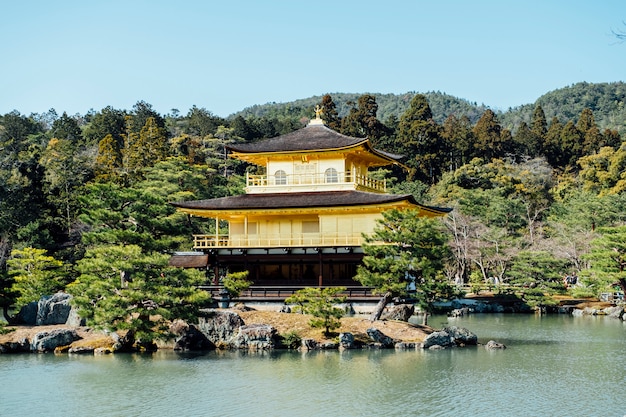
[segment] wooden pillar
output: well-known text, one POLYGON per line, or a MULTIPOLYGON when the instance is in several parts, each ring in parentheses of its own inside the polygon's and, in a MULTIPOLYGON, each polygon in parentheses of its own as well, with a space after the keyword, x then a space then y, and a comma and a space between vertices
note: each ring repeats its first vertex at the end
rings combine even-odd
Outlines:
POLYGON ((322 252, 323 252, 322 248, 319 248, 319 253, 318 251, 319 259, 319 279, 318 286, 321 287, 323 286, 323 271, 322 256, 322 252))

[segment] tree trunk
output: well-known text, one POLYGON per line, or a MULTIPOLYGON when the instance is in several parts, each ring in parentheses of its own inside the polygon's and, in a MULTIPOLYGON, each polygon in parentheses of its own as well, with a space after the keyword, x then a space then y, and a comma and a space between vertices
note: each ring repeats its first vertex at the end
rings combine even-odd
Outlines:
POLYGON ((379 320, 387 304, 391 302, 393 298, 393 294, 390 292, 386 292, 379 301, 370 317, 370 321, 374 321, 379 320))
POLYGON ((425 310, 423 318, 422 323, 423 326, 427 326, 428 324, 428 319, 429 313, 426 311, 425 310))
POLYGON ((9 311, 9 306, 5 305, 3 307, 3 315, 5 319, 9 325, 17 324, 17 317, 15 316, 10 316, 9 311))

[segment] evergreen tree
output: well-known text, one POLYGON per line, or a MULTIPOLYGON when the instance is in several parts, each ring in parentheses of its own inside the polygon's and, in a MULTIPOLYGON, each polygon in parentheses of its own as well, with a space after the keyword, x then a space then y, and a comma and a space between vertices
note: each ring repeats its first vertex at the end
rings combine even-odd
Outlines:
POLYGON ((476 151, 483 156, 485 160, 489 161, 494 158, 503 157, 509 149, 508 148, 508 144, 503 141, 502 134, 502 128, 498 120, 496 115, 492 110, 488 109, 483 114, 474 127, 473 132, 475 139, 474 147, 476 151))
POLYGON ((378 144, 378 139, 383 137, 386 133, 384 124, 377 119, 378 105, 374 96, 366 94, 359 97, 357 107, 353 107, 347 116, 342 119, 341 133, 355 137, 368 137, 376 147, 378 144))
POLYGON ((15 308, 19 310, 22 307, 31 302, 38 301, 42 296, 51 295, 64 288, 65 284, 63 281, 61 268, 63 263, 48 255, 46 250, 29 247, 19 250, 12 250, 11 257, 7 262, 9 274, 13 277, 14 282, 11 290, 18 294, 15 300, 15 308))
POLYGON ((336 106, 332 99, 331 94, 325 94, 322 98, 320 105, 323 113, 322 117, 326 125, 326 126, 338 132, 341 128, 341 120, 336 109, 336 106))
POLYGON ((617 287, 626 295, 626 226, 620 226, 616 227, 607 227, 598 229, 600 236, 591 242, 592 248, 591 252, 585 257, 591 264, 587 271, 583 271, 583 284, 592 289, 595 295, 599 296, 601 292, 613 292, 617 287))
POLYGON ((474 154, 473 145, 474 140, 470 120, 465 116, 458 118, 454 115, 450 115, 445 119, 443 126, 442 136, 446 142, 450 144, 452 157, 450 170, 454 170, 467 163, 471 160, 474 154))
POLYGON ((93 116, 90 122, 85 128, 83 134, 85 141, 88 146, 99 144, 107 135, 111 135, 120 150, 123 146, 126 129, 125 111, 117 110, 109 106, 104 108, 93 116))
POLYGON ((563 130, 563 126, 557 117, 554 117, 551 122, 545 137, 544 148, 544 154, 549 164, 555 167, 564 167, 561 149, 561 135, 563 130))
POLYGON ((386 305, 395 297, 406 297, 411 289, 415 288, 415 298, 419 306, 425 311, 424 321, 426 325, 427 315, 433 311, 434 302, 451 297, 455 294, 454 288, 448 284, 442 273, 446 261, 450 254, 447 239, 441 228, 441 224, 434 219, 420 218, 414 210, 390 210, 382 213, 383 217, 379 222, 372 235, 366 237, 363 247, 364 256, 362 265, 358 268, 355 279, 364 285, 373 287, 375 293, 383 295, 371 317, 372 321, 379 319, 386 305))
POLYGON ((119 178, 122 166, 122 153, 118 142, 114 139, 113 135, 108 134, 98 143, 98 152, 96 157, 94 169, 95 179, 101 182, 114 181, 119 178))
POLYGON ((413 98, 407 111, 402 115, 398 126, 397 139, 402 145, 405 153, 409 158, 406 163, 413 171, 413 178, 432 184, 440 177, 445 161, 449 156, 449 147, 442 137, 441 127, 433 120, 431 110, 425 95, 418 94, 413 98))

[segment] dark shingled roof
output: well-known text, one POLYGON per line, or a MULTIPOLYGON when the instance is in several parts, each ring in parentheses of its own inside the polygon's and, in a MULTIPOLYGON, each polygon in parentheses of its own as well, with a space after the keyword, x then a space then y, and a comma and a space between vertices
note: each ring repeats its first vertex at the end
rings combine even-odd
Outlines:
POLYGON ((335 149, 348 148, 363 144, 369 147, 373 151, 393 160, 399 160, 404 156, 394 154, 371 148, 368 138, 357 138, 344 135, 337 132, 321 124, 319 125, 309 125, 303 128, 287 134, 251 143, 231 145, 227 147, 235 152, 244 153, 261 153, 314 151, 326 149, 335 149))
POLYGON ((373 205, 398 202, 407 200, 411 203, 424 208, 445 213, 451 211, 451 209, 424 206, 420 204, 409 194, 400 195, 373 193, 360 191, 329 191, 327 192, 271 193, 265 194, 248 194, 205 200, 172 203, 175 207, 191 209, 219 210, 250 209, 293 208, 304 208, 348 206, 373 205))
POLYGON ((191 268, 203 268, 207 266, 208 262, 208 255, 203 253, 193 254, 188 254, 182 253, 180 254, 174 254, 169 260, 169 265, 174 267, 191 268))

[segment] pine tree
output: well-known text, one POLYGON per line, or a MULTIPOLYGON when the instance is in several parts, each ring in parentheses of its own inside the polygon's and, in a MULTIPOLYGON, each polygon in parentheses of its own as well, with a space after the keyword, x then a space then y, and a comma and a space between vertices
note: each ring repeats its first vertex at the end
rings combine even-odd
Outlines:
POLYGON ((341 128, 341 120, 338 115, 335 104, 330 94, 325 94, 322 98, 320 105, 323 113, 322 117, 326 125, 326 126, 338 132, 341 128))
POLYGON ((364 285, 373 287, 375 292, 383 296, 369 320, 375 321, 379 319, 386 305, 395 297, 406 297, 411 287, 415 287, 415 300, 425 313, 424 323, 426 323, 428 313, 432 312, 434 304, 437 300, 451 298, 455 293, 454 288, 447 282, 442 273, 446 261, 450 255, 450 250, 447 244, 447 236, 442 232, 441 225, 436 219, 420 218, 414 210, 390 210, 383 213, 383 217, 371 235, 366 237, 363 249, 365 254, 362 265, 358 268, 355 279, 364 285))
POLYGON ((440 177, 445 160, 449 158, 449 147, 443 138, 441 127, 434 121, 428 101, 424 95, 418 94, 412 99, 408 109, 401 117, 398 126, 397 141, 401 143, 404 152, 408 157, 407 165, 413 170, 413 178, 432 184, 440 177))

